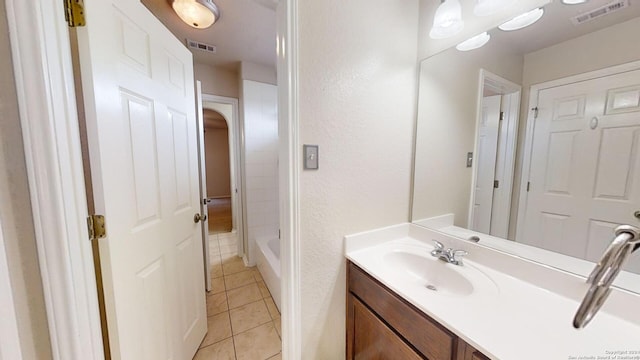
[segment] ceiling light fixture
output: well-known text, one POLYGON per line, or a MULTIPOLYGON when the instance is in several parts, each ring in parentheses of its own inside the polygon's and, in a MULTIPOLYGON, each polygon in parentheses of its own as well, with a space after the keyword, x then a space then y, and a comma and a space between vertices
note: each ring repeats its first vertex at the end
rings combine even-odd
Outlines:
POLYGON ((462 19, 462 9, 459 0, 443 0, 437 9, 434 18, 434 22, 429 34, 432 39, 444 39, 455 35, 464 29, 464 23, 462 19))
POLYGON ((562 0, 563 5, 564 4, 571 5, 576 5, 585 3, 589 0, 562 0))
POLYGON ((457 45, 456 49, 460 51, 468 51, 473 50, 479 48, 483 46, 490 40, 490 35, 486 32, 482 32, 484 33, 479 34, 457 45))
POLYGON ((215 23, 220 17, 220 13, 217 7, 212 0, 173 0, 172 5, 173 9, 183 22, 197 29, 204 29, 209 27, 215 23))
POLYGON ((543 8, 538 8, 533 10, 526 13, 520 15, 502 24, 498 28, 504 31, 511 31, 518 30, 531 25, 537 21, 543 16, 544 12, 543 8))
POLYGON ((477 0, 476 4, 473 11, 475 16, 487 16, 492 15, 503 9, 507 8, 515 2, 511 0, 477 0))

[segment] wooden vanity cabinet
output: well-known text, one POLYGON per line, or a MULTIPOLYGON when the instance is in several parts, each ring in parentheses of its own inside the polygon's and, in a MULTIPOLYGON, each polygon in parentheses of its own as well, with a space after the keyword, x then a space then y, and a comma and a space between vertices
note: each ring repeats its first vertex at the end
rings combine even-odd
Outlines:
POLYGON ((347 348, 347 360, 409 360, 418 359, 441 360, 489 360, 486 356, 467 344, 445 328, 404 300, 352 263, 348 261, 347 266, 347 348))

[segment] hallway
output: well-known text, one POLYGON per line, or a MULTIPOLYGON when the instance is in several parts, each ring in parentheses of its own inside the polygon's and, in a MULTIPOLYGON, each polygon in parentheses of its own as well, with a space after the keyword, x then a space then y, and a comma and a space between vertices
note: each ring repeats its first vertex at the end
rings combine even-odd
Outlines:
POLYGON ((210 199, 207 204, 208 220, 209 218, 208 225, 209 234, 230 233, 232 230, 232 211, 231 198, 218 198, 214 199, 210 199))
POLYGON ((261 276, 256 267, 245 267, 241 258, 237 257, 237 237, 235 233, 210 234, 209 240, 211 264, 212 290, 207 297, 208 332, 193 360, 281 360, 281 335, 280 314, 261 276))

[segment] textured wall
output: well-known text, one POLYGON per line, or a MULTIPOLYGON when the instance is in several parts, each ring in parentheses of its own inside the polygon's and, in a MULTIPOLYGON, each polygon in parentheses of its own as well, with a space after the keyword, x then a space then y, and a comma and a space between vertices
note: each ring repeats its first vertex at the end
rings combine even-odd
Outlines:
POLYGON ((412 144, 416 97, 418 0, 299 1, 299 55, 300 141, 305 144, 319 144, 319 171, 302 171, 300 176, 302 317, 303 359, 340 359, 345 357, 345 262, 343 248, 343 235, 408 221, 411 175, 412 144))
POLYGON ((51 358, 50 343, 34 232, 27 177, 21 130, 11 57, 11 53, 6 18, 5 4, 3 0, 0 4, 0 74, 0 146, 0 217, 2 221, 8 263, 16 310, 21 346, 24 360, 45 360, 51 358))

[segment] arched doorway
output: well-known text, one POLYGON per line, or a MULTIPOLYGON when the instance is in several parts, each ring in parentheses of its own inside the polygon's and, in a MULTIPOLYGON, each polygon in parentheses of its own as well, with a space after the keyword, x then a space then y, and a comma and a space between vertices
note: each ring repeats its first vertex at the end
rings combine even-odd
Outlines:
POLYGON ((212 109, 203 109, 204 131, 207 200, 209 234, 226 233, 233 231, 232 201, 231 196, 232 192, 231 177, 230 155, 229 150, 229 131, 227 122, 222 114, 212 109))

